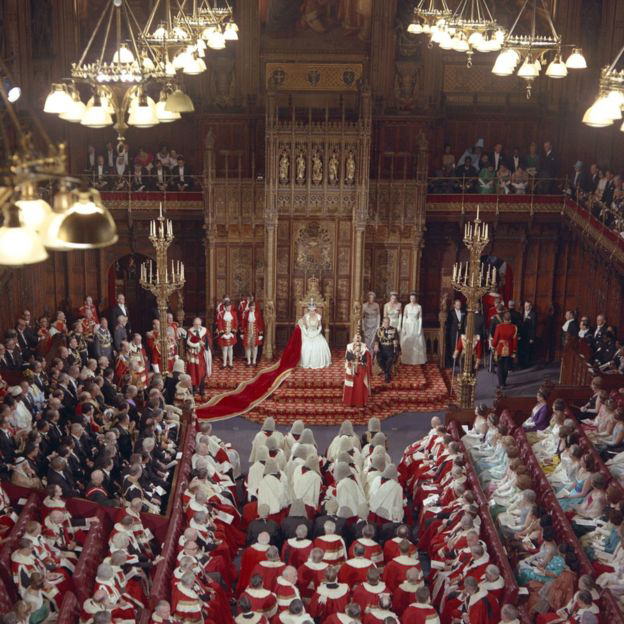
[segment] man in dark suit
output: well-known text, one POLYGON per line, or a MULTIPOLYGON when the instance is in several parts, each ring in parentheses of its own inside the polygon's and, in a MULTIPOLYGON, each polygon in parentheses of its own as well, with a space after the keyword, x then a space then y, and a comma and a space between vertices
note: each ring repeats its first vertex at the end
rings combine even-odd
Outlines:
POLYGON ((475 192, 476 188, 476 178, 478 174, 477 170, 473 166, 471 157, 467 156, 465 159, 463 164, 455 169, 454 177, 458 179, 456 186, 459 191, 471 192, 475 192))
POLYGON ((11 370, 21 370, 23 362, 23 359, 15 338, 11 338, 6 341, 5 346, 4 361, 5 367, 11 370))
POLYGON ((47 478, 48 485, 57 485, 62 489, 64 497, 77 497, 81 495, 80 491, 72 477, 67 473, 67 463, 65 459, 57 456, 51 460, 47 478))
POLYGON ((537 327, 536 314, 531 302, 525 301, 522 317, 522 322, 519 331, 518 353, 519 363, 521 367, 527 367, 531 365, 533 357, 533 353, 537 327))
POLYGON ((493 165, 495 173, 500 169, 501 165, 505 165, 509 168, 507 157, 503 151, 503 144, 497 143, 494 147, 494 151, 490 153, 489 158, 489 162, 493 165))
POLYGON ((38 343, 37 337, 32 332, 28 332, 27 324, 25 319, 20 317, 17 322, 16 328, 18 345, 22 353, 24 359, 28 360, 33 353, 38 343))
POLYGON ((268 505, 262 504, 258 506, 258 518, 249 523, 247 531, 247 546, 256 543, 260 533, 265 532, 269 534, 271 544, 281 548, 282 538, 278 524, 275 521, 268 519, 270 511, 268 505))
POLYGON ((551 141, 546 141, 543 146, 544 152, 540 165, 539 177, 542 181, 540 188, 541 192, 548 194, 554 194, 558 192, 556 178, 559 174, 559 163, 554 153, 551 141))
POLYGON ((605 173, 607 180, 605 187, 600 200, 605 207, 610 207, 613 200, 614 195, 615 191, 615 184, 614 180, 615 176, 613 172, 608 168, 605 173))
POLYGON ((164 192, 168 189, 170 182, 170 171, 163 166, 162 162, 158 160, 149 180, 148 185, 149 190, 164 192))
POLYGON ((104 190, 108 190, 110 183, 110 171, 105 162, 105 159, 103 155, 98 155, 96 163, 92 170, 92 183, 95 188, 101 191, 104 190))
POLYGON ((4 404, 0 410, 0 472, 10 464, 14 463, 17 450, 17 446, 12 431, 10 423, 10 407, 4 404))
POLYGON ((482 309, 481 302, 477 302, 476 304, 474 316, 474 329, 475 335, 479 335, 482 346, 485 344, 486 331, 485 324, 485 318, 482 309))
POLYGON ((87 157, 85 163, 85 170, 92 173, 98 161, 95 147, 89 144, 88 148, 87 157))
POLYGON ((192 174, 190 169, 186 163, 184 158, 181 154, 177 160, 177 164, 172 167, 170 184, 173 190, 182 192, 187 191, 191 191, 193 188, 193 181, 191 177, 192 174))
POLYGON ((571 310, 567 310, 565 313, 565 321, 562 327, 562 342, 564 346, 570 337, 577 337, 579 332, 580 327, 578 322, 576 318, 575 312, 571 310))
POLYGON ((575 164, 570 176, 569 187, 569 191, 572 196, 575 197, 584 193, 588 192, 589 184, 589 178, 582 162, 579 159, 575 164))
POLYGON ((131 327, 129 311, 125 301, 125 295, 121 293, 117 295, 116 302, 111 311, 110 327, 116 328, 118 321, 119 316, 125 316, 127 319, 127 334, 131 331, 131 327))
POLYGON ((513 174, 521 168, 526 170, 526 162, 524 158, 520 153, 520 149, 516 145, 513 149, 512 155, 509 161, 508 165, 511 172, 513 174))
POLYGON ((453 307, 449 311, 447 322, 447 366, 452 366, 452 355, 456 348, 458 338, 465 332, 466 320, 466 315, 462 308, 462 303, 460 299, 456 299, 453 303, 453 307))
POLYGON ((325 503, 325 514, 319 515, 315 518, 313 530, 313 535, 309 538, 312 539, 325 534, 324 525, 326 522, 330 521, 334 523, 336 527, 335 533, 346 539, 347 537, 347 528, 345 518, 341 518, 337 516, 338 506, 334 498, 325 503))
POLYGON ((128 340, 127 316, 120 315, 117 320, 113 333, 113 342, 115 350, 118 352, 121 350, 121 343, 128 340))
POLYGON ((591 193, 595 192, 598 186, 600 179, 600 169, 596 163, 591 163, 590 167, 588 179, 588 185, 587 192, 591 193))
POLYGON ((522 323, 522 313, 518 311, 515 307, 515 301, 511 300, 508 303, 508 307, 511 317, 511 321, 520 331, 520 327, 522 323))
POLYGON ((594 343, 599 343, 607 329, 606 319, 605 314, 601 313, 596 316, 596 327, 593 331, 593 339, 594 343))

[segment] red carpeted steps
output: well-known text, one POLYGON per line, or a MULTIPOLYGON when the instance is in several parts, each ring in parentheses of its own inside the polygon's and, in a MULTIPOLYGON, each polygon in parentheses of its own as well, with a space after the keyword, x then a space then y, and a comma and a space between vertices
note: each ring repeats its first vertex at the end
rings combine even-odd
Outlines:
MULTIPOLYGON (((372 384, 373 392, 365 409, 347 407, 342 404, 342 396, 344 376, 344 364, 341 353, 335 352, 331 367, 320 370, 310 370, 296 369, 287 381, 271 397, 244 417, 259 423, 267 416, 273 416, 279 424, 289 424, 299 418, 310 424, 336 424, 347 418, 358 424, 364 424, 372 415, 384 419, 397 413, 415 411, 421 412, 442 410, 448 406, 449 398, 447 384, 442 373, 436 365, 431 363, 423 367, 415 366, 400 366, 396 377, 390 384, 385 384, 382 375, 374 375, 372 384)), ((247 368, 244 362, 236 361, 233 369, 221 369, 217 359, 213 373, 206 385, 203 401, 217 394, 233 389, 242 381, 247 380, 258 372, 260 368, 247 368)))

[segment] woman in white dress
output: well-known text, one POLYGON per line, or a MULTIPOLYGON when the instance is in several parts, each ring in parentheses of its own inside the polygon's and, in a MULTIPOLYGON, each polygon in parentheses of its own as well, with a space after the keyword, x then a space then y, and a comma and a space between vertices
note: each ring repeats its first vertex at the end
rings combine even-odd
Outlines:
POLYGON ((367 295, 367 300, 362 307, 362 326, 363 338, 368 348, 372 352, 377 331, 380 325, 381 320, 379 304, 375 301, 376 297, 375 293, 371 291, 367 295))
POLYGON ((308 310, 298 323, 302 333, 302 339, 300 363, 301 368, 318 369, 325 368, 331 366, 331 353, 323 332, 321 315, 316 312, 316 304, 312 301, 308 306, 308 310))
POLYGON ((390 322, 390 326, 394 327, 397 331, 401 332, 402 310, 402 306, 399 300, 399 293, 395 291, 390 293, 390 300, 384 306, 383 310, 384 316, 388 316, 390 322))
POLYGON ((416 301, 416 293, 412 292, 410 295, 410 301, 405 307, 403 312, 402 327, 400 334, 401 358, 401 363, 411 365, 423 365, 427 363, 426 344, 422 328, 422 308, 416 301))

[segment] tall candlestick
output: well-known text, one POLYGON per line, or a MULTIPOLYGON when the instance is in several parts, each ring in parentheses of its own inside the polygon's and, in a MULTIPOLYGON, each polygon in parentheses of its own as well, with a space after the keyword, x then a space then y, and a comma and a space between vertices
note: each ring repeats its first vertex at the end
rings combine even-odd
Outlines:
POLYGON ((496 283, 496 273, 497 271, 495 266, 493 269, 492 282, 494 286, 496 283))
POLYGON ((159 215, 161 219, 163 216, 163 209, 162 202, 160 202, 159 207, 159 215))
POLYGON ((479 220, 480 206, 478 203, 477 207, 476 220, 479 220))

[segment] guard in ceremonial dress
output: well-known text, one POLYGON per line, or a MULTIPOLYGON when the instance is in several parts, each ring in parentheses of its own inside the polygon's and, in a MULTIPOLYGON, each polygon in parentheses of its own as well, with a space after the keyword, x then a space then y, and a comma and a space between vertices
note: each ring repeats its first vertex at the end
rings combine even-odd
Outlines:
POLYGON ((233 350, 237 340, 236 334, 238 327, 238 320, 237 311, 231 303, 231 300, 226 296, 223 301, 223 305, 219 307, 217 317, 217 329, 218 343, 222 351, 222 368, 228 366, 233 369, 233 350))
POLYGON ((503 321, 496 326, 493 338, 493 346, 498 365, 497 369, 499 388, 505 388, 509 371, 512 365, 512 358, 516 358, 517 352, 518 341, 517 337, 518 329, 511 321, 510 313, 507 310, 503 315, 503 321))
POLYGON ((390 317, 384 316, 381 329, 380 327, 377 331, 375 342, 375 351, 377 355, 377 360, 384 373, 386 383, 389 383, 391 379, 392 368, 397 358, 399 342, 399 333, 397 329, 390 325, 390 317))
POLYGON ((372 375, 372 359, 371 354, 366 345, 361 340, 360 334, 356 333, 353 342, 347 345, 345 356, 345 377, 343 395, 343 402, 345 406, 361 407, 365 407, 369 395, 371 391, 370 382, 372 375))
POLYGON ((242 313, 242 324, 243 342, 247 364, 247 366, 257 366, 257 358, 259 346, 263 343, 264 329, 264 322, 260 308, 253 299, 249 299, 246 307, 242 313))

